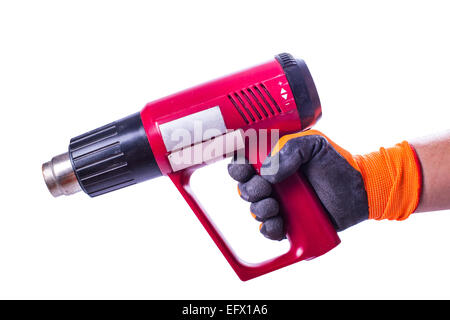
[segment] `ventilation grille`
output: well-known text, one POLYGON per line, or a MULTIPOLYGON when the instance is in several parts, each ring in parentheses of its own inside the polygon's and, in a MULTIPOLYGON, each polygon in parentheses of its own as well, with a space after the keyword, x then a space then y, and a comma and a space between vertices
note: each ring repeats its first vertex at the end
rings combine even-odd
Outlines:
POLYGON ((262 120, 281 113, 282 112, 278 104, 267 89, 262 83, 228 94, 228 98, 243 119, 248 124, 262 120))

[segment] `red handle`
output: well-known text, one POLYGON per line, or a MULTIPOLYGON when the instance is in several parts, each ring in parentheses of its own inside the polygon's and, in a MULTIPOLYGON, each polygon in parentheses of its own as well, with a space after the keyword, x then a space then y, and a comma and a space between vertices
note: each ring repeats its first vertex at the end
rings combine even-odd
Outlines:
POLYGON ((277 257, 258 263, 247 263, 240 259, 231 248, 194 195, 189 185, 189 180, 194 170, 183 170, 178 172, 169 174, 170 178, 196 215, 222 253, 241 280, 246 281, 302 260, 315 258, 327 252, 339 244, 340 240, 334 228, 328 218, 320 202, 309 184, 300 173, 293 175, 281 183, 275 185, 275 194, 280 203, 281 211, 286 223, 288 241, 290 242, 290 250, 277 257))

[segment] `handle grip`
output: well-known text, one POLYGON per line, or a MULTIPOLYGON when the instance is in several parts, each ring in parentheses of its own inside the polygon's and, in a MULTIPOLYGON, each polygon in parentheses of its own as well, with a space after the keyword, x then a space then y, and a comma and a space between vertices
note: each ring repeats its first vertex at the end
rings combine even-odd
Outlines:
POLYGON ((326 213, 312 188, 301 173, 296 173, 282 182, 274 185, 275 196, 280 204, 281 213, 286 224, 287 238, 290 243, 290 249, 285 253, 277 257, 258 263, 248 263, 239 258, 231 248, 193 193, 189 185, 189 181, 194 169, 186 169, 168 175, 175 185, 226 259, 241 280, 246 281, 302 260, 315 258, 329 251, 339 244, 340 240, 326 213))

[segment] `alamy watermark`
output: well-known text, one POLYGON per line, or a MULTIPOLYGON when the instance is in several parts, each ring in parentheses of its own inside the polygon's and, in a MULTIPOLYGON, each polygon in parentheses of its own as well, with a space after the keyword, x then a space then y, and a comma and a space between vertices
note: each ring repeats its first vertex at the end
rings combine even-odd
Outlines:
POLYGON ((222 130, 213 128, 203 129, 202 121, 193 121, 193 129, 189 130, 182 128, 178 128, 172 131, 170 138, 171 145, 174 145, 172 153, 168 157, 174 171, 181 170, 185 168, 204 163, 210 163, 228 157, 235 157, 235 162, 239 164, 249 163, 259 168, 260 164, 270 155, 270 162, 266 160, 261 168, 261 174, 273 174, 277 172, 279 161, 277 152, 272 157, 270 154, 273 146, 277 143, 280 134, 278 129, 255 129, 251 128, 246 130, 239 129, 235 130, 227 130, 224 134, 222 130), (195 144, 194 141, 202 141, 195 144))

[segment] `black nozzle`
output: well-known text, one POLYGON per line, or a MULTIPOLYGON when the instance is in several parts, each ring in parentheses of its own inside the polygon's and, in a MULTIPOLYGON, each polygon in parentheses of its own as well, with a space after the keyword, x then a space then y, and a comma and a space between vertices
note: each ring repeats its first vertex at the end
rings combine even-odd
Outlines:
POLYGON ((141 120, 140 112, 96 129, 71 139, 69 147, 69 154, 73 169, 80 186, 89 196, 93 197, 131 185, 139 182, 161 176, 160 170, 157 164, 150 146, 141 120))
POLYGON ((284 71, 294 97, 301 122, 302 130, 308 129, 318 121, 322 115, 321 104, 314 82, 307 66, 304 61, 300 59, 296 59, 291 55, 287 53, 281 53, 275 57, 282 67, 284 71))

